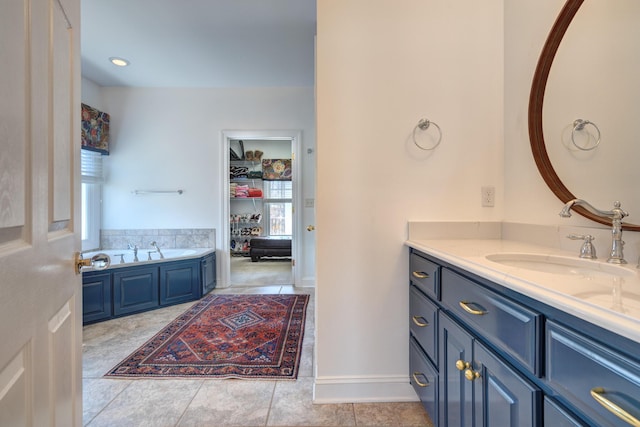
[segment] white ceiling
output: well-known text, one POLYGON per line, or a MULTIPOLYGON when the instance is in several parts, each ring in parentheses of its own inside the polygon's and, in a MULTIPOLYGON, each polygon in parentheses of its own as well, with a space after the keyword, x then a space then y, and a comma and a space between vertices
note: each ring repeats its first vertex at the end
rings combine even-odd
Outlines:
POLYGON ((313 86, 314 74, 314 38, 316 31, 316 0, 82 0, 81 45, 82 75, 101 86, 164 87, 281 87, 313 86), (130 61, 129 67, 116 67, 107 60, 113 56, 123 57, 130 61))

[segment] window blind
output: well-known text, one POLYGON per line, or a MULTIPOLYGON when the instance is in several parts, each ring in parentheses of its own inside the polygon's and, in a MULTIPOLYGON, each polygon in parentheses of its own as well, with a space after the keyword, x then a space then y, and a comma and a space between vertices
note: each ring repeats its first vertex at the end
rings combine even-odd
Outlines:
POLYGON ((264 196, 267 199, 292 199, 292 181, 265 181, 264 196))
POLYGON ((81 149, 81 181, 84 183, 102 183, 103 181, 102 155, 98 152, 81 149))

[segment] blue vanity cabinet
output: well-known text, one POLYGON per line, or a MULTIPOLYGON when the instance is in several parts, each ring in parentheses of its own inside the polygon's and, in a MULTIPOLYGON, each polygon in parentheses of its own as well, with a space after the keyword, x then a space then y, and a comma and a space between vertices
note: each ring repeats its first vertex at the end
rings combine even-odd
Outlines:
POLYGON ((159 271, 159 283, 160 305, 164 306, 191 301, 198 298, 200 293, 200 264, 198 260, 186 260, 167 263, 160 266, 159 271))
MULTIPOLYGON (((437 416, 438 427, 460 426, 483 427, 521 426, 544 427, 615 427, 640 426, 640 344, 581 319, 557 307, 553 307, 488 280, 455 265, 412 249, 410 275, 434 265, 437 281, 426 288, 438 291, 427 294, 419 290, 411 278, 409 322, 413 322, 413 313, 431 312, 420 307, 435 307, 437 314, 437 359, 427 357, 431 343, 429 338, 415 339, 423 333, 410 326, 411 375, 417 371, 416 355, 422 355, 434 370, 433 375, 438 377, 438 390, 432 395, 417 392, 430 416, 437 416), (438 399, 438 410, 433 408, 423 399, 438 399), (416 268, 413 263, 417 258, 426 261, 416 268)), ((419 314, 417 320, 421 323, 431 322, 429 315, 419 314)))
POLYGON ((82 289, 83 307, 83 323, 90 323, 110 318, 112 314, 111 274, 100 272, 83 273, 82 289))
POLYGON ((157 266, 152 266, 148 267, 136 267, 124 269, 113 273, 113 314, 116 316, 148 310, 159 306, 158 270, 157 266))

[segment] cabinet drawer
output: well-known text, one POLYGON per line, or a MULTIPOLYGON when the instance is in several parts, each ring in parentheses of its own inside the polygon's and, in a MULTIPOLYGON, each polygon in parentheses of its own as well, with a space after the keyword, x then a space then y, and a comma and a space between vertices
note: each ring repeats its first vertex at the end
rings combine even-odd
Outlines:
POLYGON ((443 304, 470 328, 520 363, 531 372, 539 376, 541 372, 541 316, 525 307, 447 269, 442 269, 441 295, 443 304))
POLYGON ((544 397, 544 406, 543 410, 544 416, 544 426, 563 427, 586 427, 586 425, 578 420, 570 413, 548 397, 544 397))
POLYGON ((625 413, 640 421, 640 364, 609 348, 552 321, 548 321, 546 337, 547 355, 547 379, 560 395, 566 399, 599 426, 620 426, 639 425, 621 420, 625 413), (613 415, 616 410, 619 415, 613 415))
POLYGON ((409 315, 410 329, 412 335, 424 350, 433 363, 437 366, 437 308, 425 295, 420 292, 416 286, 412 285, 410 288, 410 311, 409 315))
POLYGON ((412 252, 410 259, 410 273, 409 273, 411 282, 424 292, 435 299, 439 299, 439 276, 440 266, 427 260, 414 252, 412 252))
POLYGON ((410 342, 410 381, 416 392, 422 404, 436 427, 438 424, 438 377, 437 372, 423 352, 415 340, 411 337, 410 342))

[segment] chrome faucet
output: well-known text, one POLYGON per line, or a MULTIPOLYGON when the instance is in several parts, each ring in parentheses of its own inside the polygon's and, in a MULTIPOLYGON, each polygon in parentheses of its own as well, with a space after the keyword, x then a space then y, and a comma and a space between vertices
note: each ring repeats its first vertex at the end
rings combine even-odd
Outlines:
POLYGON ((160 259, 164 259, 164 255, 162 253, 160 249, 155 241, 153 241, 149 244, 154 248, 155 248, 156 252, 159 254, 160 258, 160 259))
POLYGON ((128 245, 128 249, 132 250, 134 254, 134 258, 133 260, 134 262, 138 262, 139 260, 137 255, 138 251, 138 247, 136 245, 132 245, 130 242, 128 245))
POLYGON ((619 201, 614 201, 614 208, 609 211, 602 211, 594 207, 587 202, 581 199, 573 199, 566 203, 559 214, 562 217, 570 217, 571 215, 570 209, 576 205, 582 206, 590 212, 594 214, 611 218, 612 222, 612 248, 607 262, 615 264, 625 264, 628 262, 624 259, 623 250, 624 241, 622 241, 622 219, 630 214, 620 208, 621 205, 619 201))

